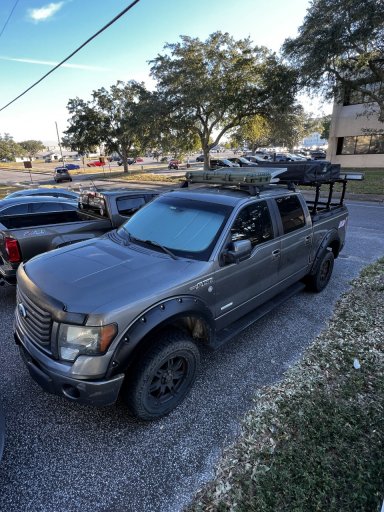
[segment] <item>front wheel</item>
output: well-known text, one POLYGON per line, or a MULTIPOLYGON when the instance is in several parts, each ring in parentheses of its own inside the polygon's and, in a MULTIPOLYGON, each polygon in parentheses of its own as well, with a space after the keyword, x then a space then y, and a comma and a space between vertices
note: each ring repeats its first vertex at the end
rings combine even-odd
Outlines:
POLYGON ((123 393, 123 397, 133 414, 138 418, 144 420, 154 420, 167 414, 181 403, 193 385, 200 365, 200 354, 198 348, 191 338, 180 331, 165 331, 157 341, 139 362, 133 373, 132 377, 128 379, 123 393))
POLYGON ((318 266, 316 273, 313 275, 307 276, 306 283, 309 290, 316 292, 321 292, 327 285, 331 277, 334 265, 334 256, 332 251, 327 251, 324 255, 318 266))

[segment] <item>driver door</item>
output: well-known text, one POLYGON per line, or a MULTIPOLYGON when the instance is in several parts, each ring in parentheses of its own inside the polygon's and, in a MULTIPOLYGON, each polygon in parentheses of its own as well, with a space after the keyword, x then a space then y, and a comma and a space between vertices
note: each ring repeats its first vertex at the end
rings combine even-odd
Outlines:
POLYGON ((276 228, 273 224, 268 205, 266 201, 258 201, 244 207, 238 214, 231 227, 226 244, 222 250, 219 266, 215 276, 215 315, 217 323, 217 329, 223 328, 267 300, 273 294, 273 289, 277 283, 281 248, 280 241, 275 239, 276 228), (226 249, 230 248, 232 243, 240 240, 250 240, 252 247, 251 255, 244 260, 237 263, 226 264, 223 255, 226 249))

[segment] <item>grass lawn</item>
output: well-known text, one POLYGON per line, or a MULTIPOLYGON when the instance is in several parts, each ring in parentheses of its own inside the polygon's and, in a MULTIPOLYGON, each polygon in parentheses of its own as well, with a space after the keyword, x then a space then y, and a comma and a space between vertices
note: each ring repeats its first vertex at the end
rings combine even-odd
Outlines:
POLYGON ((383 195, 384 200, 384 168, 379 168, 377 169, 344 169, 347 171, 363 171, 365 175, 363 180, 354 182, 350 181, 347 186, 347 190, 349 193, 360 194, 370 194, 383 195))
POLYGON ((266 387, 256 393, 253 408, 243 421, 242 432, 236 443, 224 453, 214 480, 199 493, 187 510, 191 512, 229 511, 234 512, 312 512, 379 512, 383 499, 384 465, 384 279, 384 258, 363 270, 360 277, 352 282, 352 289, 340 299, 328 327, 305 353, 301 361, 288 371, 284 380, 274 386, 266 387))

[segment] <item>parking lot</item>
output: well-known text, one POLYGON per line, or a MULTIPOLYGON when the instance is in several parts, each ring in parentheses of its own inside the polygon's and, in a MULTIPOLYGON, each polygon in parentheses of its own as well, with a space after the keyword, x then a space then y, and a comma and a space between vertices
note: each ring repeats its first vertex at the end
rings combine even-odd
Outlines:
POLYGON ((31 379, 20 357, 12 336, 12 322, 16 291, 9 287, 0 288, 0 323, 1 327, 0 374, 0 401, 6 413, 7 426, 4 458, 0 464, 0 509, 9 512, 65 511, 122 512, 173 512, 181 510, 201 484, 209 478, 222 449, 232 441, 239 430, 241 418, 249 406, 255 389, 282 378, 284 371, 297 360, 308 345, 326 324, 332 313, 336 301, 362 267, 384 255, 384 203, 349 203, 350 215, 346 247, 335 265, 334 274, 328 287, 320 294, 301 293, 267 316, 215 353, 204 352, 201 373, 191 393, 181 406, 165 418, 150 424, 132 420, 122 402, 110 408, 95 409, 68 402, 63 398, 45 394, 31 379))

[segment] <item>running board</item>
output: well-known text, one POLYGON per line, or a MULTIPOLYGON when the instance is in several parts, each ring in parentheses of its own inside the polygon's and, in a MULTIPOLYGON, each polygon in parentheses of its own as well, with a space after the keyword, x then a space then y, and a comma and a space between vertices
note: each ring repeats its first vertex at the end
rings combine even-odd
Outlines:
POLYGON ((293 296, 305 289, 305 284, 301 282, 297 282, 265 303, 217 333, 214 343, 210 346, 215 349, 219 347, 267 314, 287 301, 293 296))

